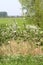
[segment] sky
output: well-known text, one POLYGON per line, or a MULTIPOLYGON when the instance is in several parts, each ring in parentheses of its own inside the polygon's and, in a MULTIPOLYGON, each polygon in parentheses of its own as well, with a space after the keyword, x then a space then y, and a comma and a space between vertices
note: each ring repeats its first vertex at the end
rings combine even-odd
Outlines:
POLYGON ((0 11, 3 11, 1 12, 6 11, 7 12, 9 16, 14 16, 21 15, 22 14, 21 5, 19 1, 20 0, 0 0, 0 11))

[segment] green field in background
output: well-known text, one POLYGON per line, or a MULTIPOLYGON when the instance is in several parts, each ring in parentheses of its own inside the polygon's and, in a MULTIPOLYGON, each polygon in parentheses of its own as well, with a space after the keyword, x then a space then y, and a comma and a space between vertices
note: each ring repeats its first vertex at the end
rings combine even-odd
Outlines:
POLYGON ((9 24, 15 22, 16 22, 21 25, 23 24, 21 23, 25 23, 24 22, 28 24, 29 23, 30 24, 35 23, 29 18, 27 23, 26 19, 25 21, 24 18, 0 18, 0 24, 9 24))
MULTIPOLYGON (((27 18, 27 20, 26 20, 22 17, 16 17, 14 18, 0 18, 0 25, 5 24, 13 24, 15 21, 18 25, 22 26, 24 24, 22 23, 28 24, 37 25, 37 22, 35 21, 31 18, 27 18)), ((43 31, 43 22, 40 22, 40 26, 42 29, 43 31)))

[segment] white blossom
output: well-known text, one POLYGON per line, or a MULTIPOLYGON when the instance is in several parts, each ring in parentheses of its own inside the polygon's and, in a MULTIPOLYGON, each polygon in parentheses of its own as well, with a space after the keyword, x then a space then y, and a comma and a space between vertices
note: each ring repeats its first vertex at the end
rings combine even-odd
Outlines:
POLYGON ((10 41, 7 42, 10 43, 10 41))

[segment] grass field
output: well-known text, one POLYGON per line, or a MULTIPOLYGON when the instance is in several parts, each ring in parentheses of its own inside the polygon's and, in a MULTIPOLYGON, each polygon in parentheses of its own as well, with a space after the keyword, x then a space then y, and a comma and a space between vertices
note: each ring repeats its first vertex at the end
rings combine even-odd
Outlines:
POLYGON ((17 23, 18 21, 18 24, 22 23, 23 19, 22 21, 22 18, 0 18, 0 24, 11 24, 16 21, 17 23))
MULTIPOLYGON (((21 18, 0 18, 0 25, 3 24, 11 24, 15 22, 19 25, 22 26, 23 24, 24 23, 32 25, 30 24, 34 25, 37 25, 37 21, 36 23, 32 18, 27 18, 27 20, 26 20, 22 17, 23 18, 19 17, 21 18)), ((43 22, 40 22, 40 26, 42 29, 43 31, 43 22)))
POLYGON ((20 25, 23 25, 21 24, 25 22, 27 24, 32 24, 36 23, 31 20, 33 19, 28 18, 30 19, 26 20, 22 17, 23 18, 19 17, 21 18, 0 18, 0 24, 13 24, 11 23, 16 22, 20 25), (27 21, 28 21, 28 22, 27 23, 27 21))

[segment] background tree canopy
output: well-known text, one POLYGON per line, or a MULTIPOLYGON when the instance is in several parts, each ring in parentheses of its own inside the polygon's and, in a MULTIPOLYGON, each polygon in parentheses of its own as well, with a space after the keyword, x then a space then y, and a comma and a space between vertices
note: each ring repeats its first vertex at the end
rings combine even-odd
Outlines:
MULTIPOLYGON (((37 25, 41 27, 41 24, 43 24, 43 0, 19 0, 22 5, 22 10, 26 9, 27 10, 27 14, 26 12, 27 16, 33 17, 33 19, 36 23, 37 25)), ((43 27, 42 26, 42 28, 43 28, 43 27)))

